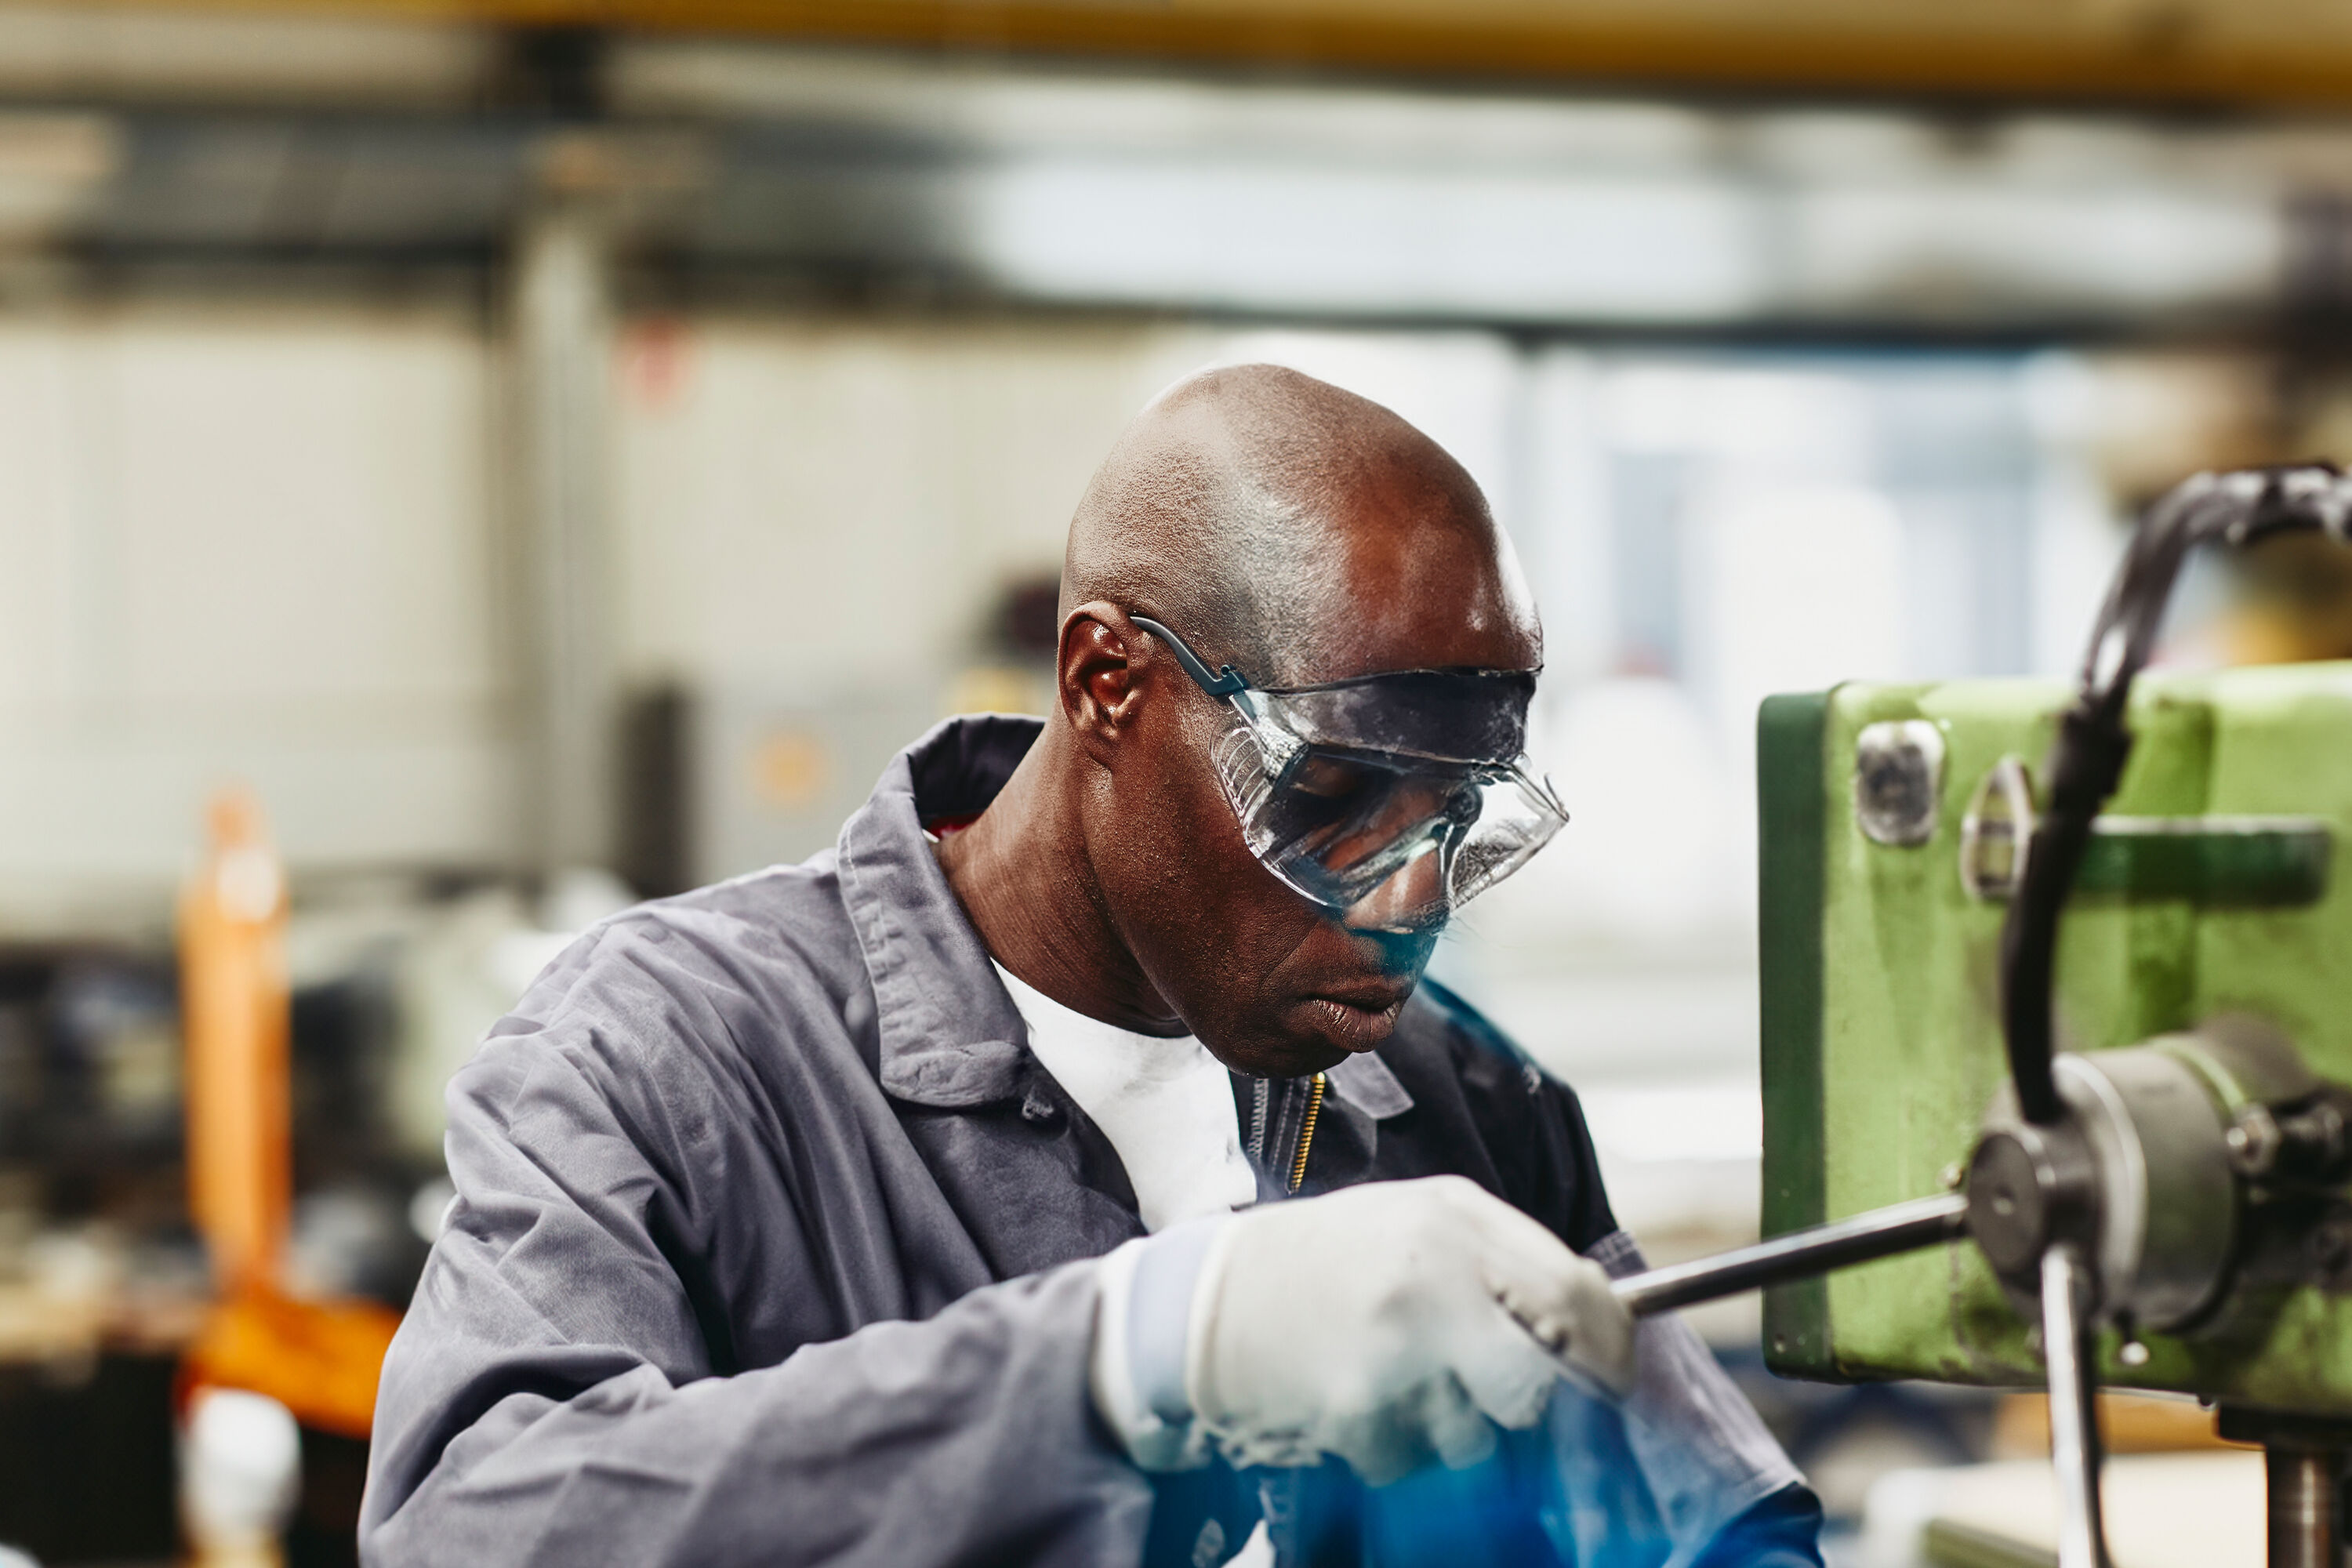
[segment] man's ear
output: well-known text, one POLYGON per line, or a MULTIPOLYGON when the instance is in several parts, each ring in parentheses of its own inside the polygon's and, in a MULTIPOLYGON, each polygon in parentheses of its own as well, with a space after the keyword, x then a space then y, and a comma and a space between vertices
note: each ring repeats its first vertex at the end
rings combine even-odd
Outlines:
POLYGON ((1108 766, 1118 743, 1132 726, 1140 696, 1130 655, 1143 638, 1139 628, 1117 606, 1097 601, 1076 607, 1062 625, 1057 652, 1057 697, 1066 721, 1090 756, 1108 766))

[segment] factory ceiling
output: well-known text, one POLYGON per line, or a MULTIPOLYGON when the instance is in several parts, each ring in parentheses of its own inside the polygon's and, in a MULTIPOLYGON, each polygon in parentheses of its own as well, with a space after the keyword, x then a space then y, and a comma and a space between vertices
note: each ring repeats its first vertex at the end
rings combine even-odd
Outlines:
MULTIPOLYGON (((374 13, 0 3, 0 289, 26 278, 205 266, 495 268, 520 226, 551 203, 592 205, 635 273, 667 288, 803 287, 1096 307, 1625 330, 2009 333, 2326 330, 2352 317, 2352 124, 2325 113, 2183 113, 1980 105, 1964 113, 1885 104, 1412 83, 1050 61, 999 50, 887 50, 676 31, 521 31, 374 13)), ((604 18, 715 22, 719 13, 677 4, 596 10, 604 18)))
POLYGON ((732 32, 793 39, 1417 77, 1461 76, 1787 94, 1892 95, 2190 105, 2352 106, 2352 9, 2332 0, 173 0, 180 9, 413 18, 504 26, 572 26, 637 31, 732 32))

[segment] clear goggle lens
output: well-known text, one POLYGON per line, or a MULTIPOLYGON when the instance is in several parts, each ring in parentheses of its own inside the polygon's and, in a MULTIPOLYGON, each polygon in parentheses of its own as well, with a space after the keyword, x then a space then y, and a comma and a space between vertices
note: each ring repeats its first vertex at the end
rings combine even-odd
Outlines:
POLYGON ((1213 748, 1216 772, 1251 850, 1279 879, 1315 902, 1347 912, 1379 898, 1367 924, 1397 931, 1425 930, 1519 868, 1563 826, 1568 816, 1552 791, 1519 761, 1505 763, 1463 763, 1309 744, 1278 721, 1260 700, 1255 716, 1234 704, 1234 722, 1213 748))

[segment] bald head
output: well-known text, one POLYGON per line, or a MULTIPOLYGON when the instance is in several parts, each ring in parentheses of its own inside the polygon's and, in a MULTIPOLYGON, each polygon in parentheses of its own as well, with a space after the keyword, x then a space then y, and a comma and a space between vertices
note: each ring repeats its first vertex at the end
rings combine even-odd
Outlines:
POLYGON ((1530 668, 1540 661, 1540 632, 1515 558, 1470 476, 1434 442, 1385 407, 1293 370, 1261 363, 1202 372, 1164 393, 1129 426, 1088 487, 1071 524, 1062 583, 1060 614, 1097 600, 1155 615, 1213 662, 1232 662, 1261 685, 1294 685, 1393 668, 1444 666, 1530 668))
MULTIPOLYGON (((1406 669, 1534 669, 1542 653, 1533 607, 1510 549, 1468 474, 1435 444, 1385 408, 1290 370, 1255 364, 1202 373, 1165 393, 1128 428, 1089 486, 1071 525, 1062 590, 1055 702, 1040 735, 976 823, 940 840, 940 863, 992 952, 1012 973, 1087 1016, 1148 1033, 1192 1033, 1227 1064, 1261 1077, 1304 1078, 1385 1038, 1435 945, 1438 923, 1383 924, 1389 909, 1429 910, 1441 858, 1416 853, 1345 912, 1305 893, 1262 859, 1218 755, 1234 713, 1195 687, 1133 616, 1160 619, 1213 664, 1231 663, 1260 686, 1289 687, 1406 669)), ((1363 803, 1422 811, 1426 792, 1373 784, 1363 803)), ((1349 797, 1346 763, 1318 769, 1313 792, 1338 806, 1349 797)))

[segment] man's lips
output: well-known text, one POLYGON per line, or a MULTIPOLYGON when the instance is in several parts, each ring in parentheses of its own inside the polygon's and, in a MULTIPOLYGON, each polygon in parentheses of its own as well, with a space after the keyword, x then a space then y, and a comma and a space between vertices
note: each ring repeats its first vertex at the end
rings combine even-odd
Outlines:
POLYGON ((1308 997, 1303 1006, 1321 1033, 1351 1052, 1370 1050, 1389 1036, 1410 993, 1385 989, 1349 990, 1337 994, 1327 994, 1308 997))

